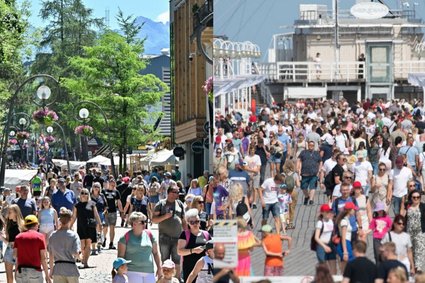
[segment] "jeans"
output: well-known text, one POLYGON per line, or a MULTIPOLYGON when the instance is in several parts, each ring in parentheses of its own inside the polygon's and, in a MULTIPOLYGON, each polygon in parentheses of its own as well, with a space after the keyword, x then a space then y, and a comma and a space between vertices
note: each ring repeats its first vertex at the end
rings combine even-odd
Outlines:
POLYGON ((379 164, 378 162, 375 162, 371 163, 373 170, 373 175, 377 175, 378 174, 379 164))
POLYGON ((266 163, 261 165, 260 170, 260 185, 264 182, 266 169, 267 167, 267 161, 266 163))
POLYGON ((331 240, 330 243, 327 245, 331 248, 331 252, 327 254, 321 245, 317 244, 316 253, 317 258, 319 262, 320 263, 324 263, 329 260, 336 260, 336 250, 334 245, 331 240))
POLYGON ((401 206, 402 198, 393 196, 392 199, 391 204, 392 202, 393 210, 394 214, 396 215, 400 214, 400 210, 401 206))
POLYGON ((212 203, 205 202, 205 204, 206 212, 208 216, 211 215, 211 211, 212 203))
POLYGON ((16 278, 15 278, 17 283, 43 283, 43 275, 41 271, 38 271, 32 268, 21 268, 21 271, 16 274, 16 278))

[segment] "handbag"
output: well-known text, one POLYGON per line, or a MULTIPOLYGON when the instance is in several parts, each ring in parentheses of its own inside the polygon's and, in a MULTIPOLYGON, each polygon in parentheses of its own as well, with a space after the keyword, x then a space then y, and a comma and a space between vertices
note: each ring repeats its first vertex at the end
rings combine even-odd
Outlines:
POLYGON ((97 227, 97 223, 96 219, 92 218, 88 218, 87 221, 87 223, 88 227, 92 228, 96 228, 97 227))

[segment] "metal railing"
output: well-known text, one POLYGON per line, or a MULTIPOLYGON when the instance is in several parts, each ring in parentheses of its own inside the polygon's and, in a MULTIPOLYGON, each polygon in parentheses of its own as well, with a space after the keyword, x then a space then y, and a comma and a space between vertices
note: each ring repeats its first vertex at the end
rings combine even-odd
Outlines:
MULTIPOLYGON (((270 80, 286 82, 346 82, 361 81, 367 78, 368 69, 365 62, 354 61, 350 62, 342 62, 338 63, 326 62, 317 63, 313 62, 291 62, 287 62, 267 63, 259 64, 258 67, 260 74, 266 76, 266 79, 270 80)), ((425 72, 425 60, 421 61, 396 61, 392 64, 372 64, 370 68, 383 70, 388 68, 392 76, 392 81, 397 80, 407 80, 409 73, 418 73, 425 72)))

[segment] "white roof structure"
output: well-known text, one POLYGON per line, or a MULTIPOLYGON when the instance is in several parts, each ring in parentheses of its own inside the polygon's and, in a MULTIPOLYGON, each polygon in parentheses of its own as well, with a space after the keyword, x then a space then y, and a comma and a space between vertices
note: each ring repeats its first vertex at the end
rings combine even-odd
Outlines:
POLYGON ((6 169, 5 174, 5 182, 4 186, 7 187, 12 188, 16 186, 25 185, 27 185, 30 180, 37 174, 37 170, 14 169, 13 169, 6 169))
POLYGON ((156 152, 145 157, 141 159, 141 163, 146 165, 153 166, 163 165, 178 164, 179 160, 177 157, 175 157, 172 150, 163 149, 163 150, 156 152))

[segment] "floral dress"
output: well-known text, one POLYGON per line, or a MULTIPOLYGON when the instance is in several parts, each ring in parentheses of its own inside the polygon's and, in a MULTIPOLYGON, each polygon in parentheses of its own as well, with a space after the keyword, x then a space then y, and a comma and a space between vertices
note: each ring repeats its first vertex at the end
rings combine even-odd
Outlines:
POLYGON ((410 207, 407 212, 407 232, 410 234, 412 242, 412 247, 414 259, 415 267, 419 270, 424 270, 425 264, 424 266, 425 260, 425 233, 422 233, 421 226, 421 213, 419 208, 414 208, 410 207))

